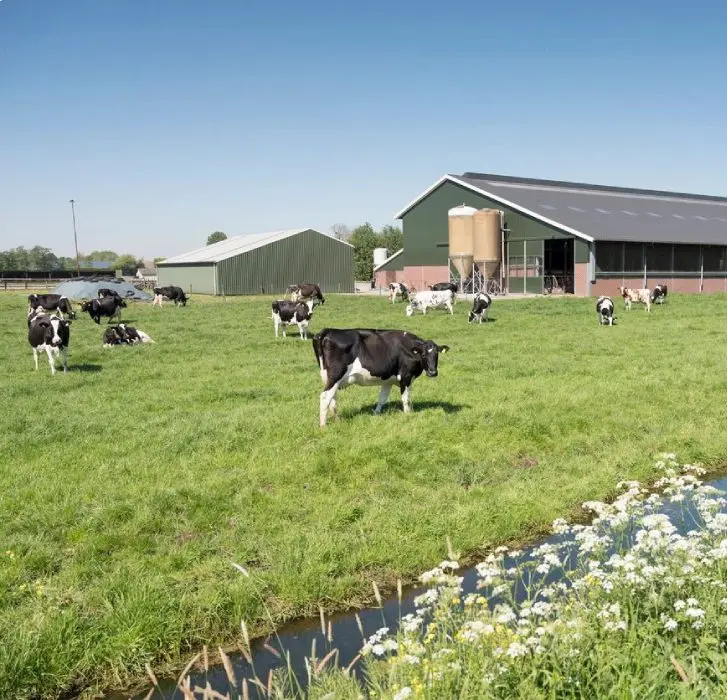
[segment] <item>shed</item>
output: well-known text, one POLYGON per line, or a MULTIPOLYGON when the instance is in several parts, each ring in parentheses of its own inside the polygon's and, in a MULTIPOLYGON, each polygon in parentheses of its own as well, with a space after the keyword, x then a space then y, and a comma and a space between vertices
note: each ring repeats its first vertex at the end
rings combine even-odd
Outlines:
POLYGON ((176 285, 191 293, 219 295, 283 294, 290 284, 310 282, 318 284, 324 293, 354 293, 354 248, 350 244, 313 229, 291 229, 265 233, 241 235, 159 262, 157 266, 158 286, 176 285))

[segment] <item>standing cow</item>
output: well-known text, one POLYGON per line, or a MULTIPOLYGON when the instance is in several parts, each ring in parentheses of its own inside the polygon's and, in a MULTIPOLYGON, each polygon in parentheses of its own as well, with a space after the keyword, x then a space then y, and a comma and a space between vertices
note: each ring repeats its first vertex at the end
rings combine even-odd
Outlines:
POLYGON ((63 313, 67 314, 71 319, 75 319, 76 315, 67 296, 55 294, 39 294, 31 293, 28 297, 29 305, 28 314, 29 316, 38 309, 42 309, 46 311, 55 311, 58 316, 62 319, 64 318, 63 313))
POLYGON ((618 287, 618 290, 624 300, 626 309, 630 310, 633 302, 645 304, 646 311, 650 313, 651 301, 651 294, 648 288, 635 289, 623 287, 618 287))
POLYGON ((92 320, 96 323, 100 325, 100 316, 108 316, 108 324, 116 317, 121 321, 121 307, 127 307, 126 301, 118 297, 110 296, 102 298, 96 298, 83 302, 81 309, 82 312, 87 312, 92 320))
POLYGON ((325 300, 318 284, 312 283, 305 283, 303 284, 293 284, 288 287, 291 294, 291 301, 297 302, 302 301, 313 300, 315 304, 324 304, 325 300))
POLYGON ((278 338, 278 330, 281 325, 283 337, 286 337, 286 325, 294 323, 298 326, 300 339, 304 340, 307 339, 307 328, 312 316, 314 305, 312 300, 305 302, 299 302, 284 300, 272 301, 272 312, 271 316, 274 323, 275 335, 278 338))
POLYGON ((596 308, 598 319, 600 325, 613 325, 614 315, 614 305, 610 297, 604 296, 600 296, 597 301, 596 308))
POLYGON ((64 373, 68 371, 67 356, 70 334, 70 321, 63 319, 56 315, 35 315, 28 323, 28 341, 32 348, 36 372, 39 368, 38 357, 39 352, 46 352, 52 374, 56 373, 55 363, 59 356, 62 360, 64 373))
POLYGON ((651 297, 651 303, 657 303, 662 304, 666 301, 667 293, 668 289, 666 284, 661 284, 655 286, 652 292, 651 297))
POLYGON ((453 293, 450 289, 442 291, 420 291, 416 293, 407 306, 405 312, 407 316, 412 316, 415 309, 420 309, 425 316, 428 308, 446 308, 453 315, 453 293))
POLYGON ((163 301, 165 298, 174 302, 175 306, 180 304, 185 307, 188 300, 188 298, 181 287, 177 286, 165 286, 163 287, 154 287, 154 298, 152 304, 152 306, 156 305, 163 306, 163 301))
POLYGON ((482 292, 478 292, 473 299, 473 306, 469 313, 468 320, 468 324, 475 320, 482 324, 483 315, 486 322, 488 321, 488 314, 492 301, 489 294, 482 292))
POLYGON ((336 391, 354 384, 364 386, 381 386, 380 395, 373 413, 380 413, 389 396, 392 386, 397 385, 401 393, 404 413, 411 412, 411 383, 424 372, 430 377, 438 376, 438 357, 450 349, 445 345, 440 346, 431 340, 424 340, 409 332, 400 330, 338 329, 326 328, 313 337, 313 347, 324 388, 320 395, 319 416, 321 427, 325 427, 329 410, 337 417, 336 391))
POLYGON ((409 299, 409 290, 403 283, 399 282, 393 282, 389 284, 389 291, 388 298, 391 302, 393 304, 398 296, 404 301, 409 299))

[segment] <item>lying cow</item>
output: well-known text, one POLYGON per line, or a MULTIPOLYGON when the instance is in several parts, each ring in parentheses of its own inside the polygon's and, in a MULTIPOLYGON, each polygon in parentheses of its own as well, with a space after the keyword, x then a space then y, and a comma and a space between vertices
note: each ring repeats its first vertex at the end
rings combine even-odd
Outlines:
POLYGON ((402 301, 409 299, 409 289, 402 283, 398 282, 394 282, 389 284, 389 291, 388 298, 391 302, 393 304, 398 296, 401 297, 402 301))
POLYGON ((415 309, 419 309, 426 315, 427 308, 445 308, 449 310, 450 314, 453 314, 453 294, 451 290, 443 291, 419 291, 410 299, 410 303, 406 308, 406 315, 411 317, 415 309))
POLYGON ((438 357, 450 350, 447 345, 438 346, 433 340, 424 340, 409 332, 400 330, 336 329, 326 328, 313 337, 313 347, 325 390, 320 395, 319 417, 321 427, 326 427, 329 409, 337 419, 336 391, 353 384, 365 386, 380 385, 381 389, 374 413, 379 414, 389 397, 392 386, 397 385, 401 393, 404 413, 411 412, 411 383, 424 371, 430 378, 438 375, 438 357))
POLYGON ((492 301, 490 295, 484 292, 480 292, 475 295, 473 302, 473 306, 468 317, 468 324, 475 320, 482 324, 483 315, 486 321, 488 321, 488 314, 492 301))
POLYGON ((63 313, 68 314, 69 318, 75 319, 76 315, 72 308, 70 301, 65 295, 51 294, 37 294, 33 293, 28 296, 29 305, 28 314, 30 314, 39 308, 48 311, 55 311, 59 318, 64 319, 63 313))
POLYGON ((604 296, 600 296, 597 301, 596 310, 600 325, 613 325, 614 315, 614 305, 610 297, 604 296))
POLYGON ((630 310, 633 302, 644 304, 648 313, 650 312, 651 300, 651 296, 650 292, 647 288, 635 289, 622 287, 618 287, 618 291, 622 296, 624 300, 626 309, 630 310))
POLYGON ((272 301, 272 312, 271 316, 274 323, 275 335, 278 338, 278 330, 281 325, 283 337, 286 337, 286 329, 287 325, 295 323, 298 327, 299 331, 299 335, 302 340, 307 339, 307 328, 312 316, 314 304, 312 300, 305 302, 301 302, 282 300, 272 301))
POLYGON ((651 295, 651 304, 656 303, 663 304, 666 299, 667 295, 667 284, 661 285, 656 285, 651 295))
POLYGON ((144 332, 126 324, 120 323, 120 324, 106 328, 103 335, 103 347, 111 347, 115 345, 142 343, 154 343, 153 339, 144 332))
POLYGON ((100 316, 108 316, 108 323, 111 323, 114 317, 118 317, 119 322, 121 319, 121 307, 127 307, 126 301, 117 297, 109 296, 101 299, 95 298, 82 303, 81 310, 88 313, 90 317, 95 323, 100 324, 100 316))
POLYGON ((154 287, 154 298, 152 304, 152 306, 156 305, 163 306, 163 301, 165 298, 171 301, 174 301, 175 307, 179 304, 185 307, 188 300, 188 298, 181 287, 175 286, 165 286, 163 287, 154 287))
POLYGON ((52 374, 56 373, 55 363, 59 355, 62 360, 64 373, 68 371, 67 356, 70 334, 70 321, 63 319, 56 315, 36 315, 28 322, 28 340, 33 352, 36 372, 39 368, 38 361, 38 352, 46 352, 52 374))
POLYGON ((297 302, 300 301, 312 300, 318 304, 324 304, 325 300, 318 284, 310 283, 305 283, 303 284, 293 284, 288 287, 291 294, 291 301, 297 302))

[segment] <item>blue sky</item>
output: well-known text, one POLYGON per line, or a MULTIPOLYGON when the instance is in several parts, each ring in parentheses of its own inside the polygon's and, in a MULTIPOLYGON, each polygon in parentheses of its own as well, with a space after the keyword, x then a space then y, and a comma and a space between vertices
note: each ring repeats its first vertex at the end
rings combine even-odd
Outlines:
POLYGON ((81 252, 108 248, 144 256, 173 255, 202 245, 216 228, 233 235, 295 227, 329 229, 335 222, 390 224, 396 212, 443 174, 469 170, 727 195, 727 93, 725 89, 727 5, 707 3, 668 7, 664 2, 458 2, 254 2, 217 0, 0 0, 0 247, 41 244, 64 256, 74 253, 69 198, 75 198, 81 252))

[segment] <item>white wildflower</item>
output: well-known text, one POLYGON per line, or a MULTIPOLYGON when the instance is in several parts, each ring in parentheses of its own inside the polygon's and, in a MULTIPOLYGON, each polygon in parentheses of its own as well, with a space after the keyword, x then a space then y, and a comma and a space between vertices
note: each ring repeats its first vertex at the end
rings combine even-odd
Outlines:
POLYGON ((527 654, 527 647, 521 643, 517 642, 512 642, 508 647, 507 651, 507 655, 513 658, 516 658, 527 654))
POLYGON ((393 696, 393 700, 405 700, 413 695, 413 691, 410 686, 406 686, 401 689, 393 696))

